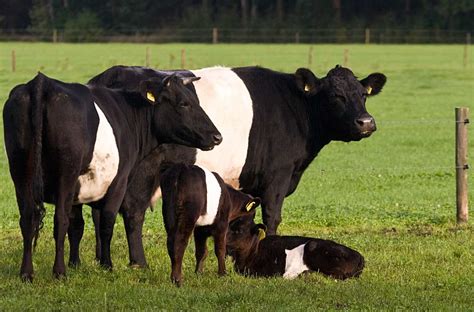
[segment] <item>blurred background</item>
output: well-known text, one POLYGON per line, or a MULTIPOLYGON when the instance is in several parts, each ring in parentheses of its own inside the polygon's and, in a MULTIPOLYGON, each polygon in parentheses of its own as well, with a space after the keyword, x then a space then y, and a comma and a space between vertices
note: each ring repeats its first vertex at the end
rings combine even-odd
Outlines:
POLYGON ((293 43, 465 43, 467 35, 474 29, 474 0, 468 0, 282 0, 169 0, 165 1, 145 0, 0 0, 0 40, 79 42, 224 42, 232 43, 259 42, 293 43))

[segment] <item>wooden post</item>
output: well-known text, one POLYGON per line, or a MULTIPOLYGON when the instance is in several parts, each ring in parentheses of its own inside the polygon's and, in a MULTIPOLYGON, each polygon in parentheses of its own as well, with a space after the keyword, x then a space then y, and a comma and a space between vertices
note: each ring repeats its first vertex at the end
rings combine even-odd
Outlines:
POLYGON ((57 43, 57 29, 53 29, 53 34, 52 39, 53 43, 57 43))
POLYGON ((301 33, 297 32, 295 34, 295 43, 298 44, 300 43, 300 34, 301 33))
POLYGON ((346 67, 348 66, 349 56, 349 51, 348 49, 344 49, 344 59, 343 66, 346 67))
POLYGON ((181 49, 181 68, 184 69, 186 64, 185 59, 185 49, 181 49))
POLYGON ((150 65, 150 48, 148 47, 146 47, 145 65, 147 67, 151 66, 150 65))
POLYGON ((371 29, 367 28, 365 30, 365 44, 369 44, 370 42, 370 30, 371 29))
POLYGON ((467 68, 468 66, 469 60, 468 55, 471 42, 471 35, 472 34, 468 33, 466 35, 466 44, 464 47, 464 51, 463 62, 464 68, 467 68))
POLYGON ((218 28, 214 27, 212 33, 212 39, 213 37, 212 42, 213 44, 217 44, 218 42, 218 28))
POLYGON ((15 72, 16 70, 16 54, 15 50, 12 50, 11 53, 11 64, 12 72, 15 72))
POLYGON ((313 55, 313 46, 310 46, 308 53, 308 67, 309 69, 312 65, 313 55))
POLYGON ((455 108, 456 122, 456 195, 457 217, 457 224, 468 222, 468 184, 467 186, 468 171, 469 167, 467 161, 467 147, 468 143, 467 128, 469 121, 469 108, 465 107, 455 108))

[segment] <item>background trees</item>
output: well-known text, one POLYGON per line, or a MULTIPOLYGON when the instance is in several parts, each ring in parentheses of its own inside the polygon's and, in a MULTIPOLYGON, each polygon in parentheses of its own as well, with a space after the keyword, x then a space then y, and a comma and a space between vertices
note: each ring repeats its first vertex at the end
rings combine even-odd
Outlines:
POLYGON ((391 1, 369 0, 169 0, 165 1, 143 0, 2 0, 0 6, 0 27, 4 29, 27 29, 41 31, 56 29, 64 30, 65 34, 86 33, 101 31, 132 31, 138 29, 165 29, 186 28, 191 29, 217 27, 221 28, 268 29, 308 29, 363 28, 384 29, 395 28, 472 31, 474 27, 474 0, 395 0, 391 1))

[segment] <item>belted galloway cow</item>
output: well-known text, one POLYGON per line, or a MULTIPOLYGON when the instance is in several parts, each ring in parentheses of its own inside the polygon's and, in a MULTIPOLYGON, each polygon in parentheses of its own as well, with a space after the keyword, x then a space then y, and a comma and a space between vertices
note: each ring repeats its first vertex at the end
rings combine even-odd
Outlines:
POLYGON ((24 250, 20 274, 22 279, 29 281, 33 280, 32 243, 38 236, 45 210, 43 202, 55 204, 54 225, 54 234, 56 250, 53 272, 56 277, 65 275, 64 254, 64 239, 68 231, 72 255, 77 252, 82 233, 82 229, 73 213, 72 206, 78 207, 85 203, 95 208, 100 214, 99 234, 101 245, 101 265, 111 268, 110 246, 115 218, 125 194, 130 173, 136 164, 161 143, 177 143, 207 150, 212 148, 222 140, 221 135, 209 118, 199 105, 197 95, 184 86, 199 78, 181 78, 171 75, 141 81, 135 91, 129 91, 57 81, 40 73, 28 83, 16 86, 11 92, 3 110, 5 143, 11 175, 14 183, 20 214, 20 221, 24 250))

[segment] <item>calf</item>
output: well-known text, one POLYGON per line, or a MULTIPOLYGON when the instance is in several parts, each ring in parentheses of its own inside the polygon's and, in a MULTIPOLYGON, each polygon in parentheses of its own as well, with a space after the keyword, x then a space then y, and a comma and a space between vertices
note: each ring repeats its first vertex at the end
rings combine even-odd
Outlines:
POLYGON ((260 199, 243 193, 234 189, 229 185, 225 184, 220 176, 202 167, 193 165, 179 164, 173 166, 165 171, 160 178, 163 200, 163 217, 167 234, 167 245, 172 267, 171 280, 180 287, 182 283, 182 272, 181 268, 183 255, 190 236, 194 229, 196 268, 195 272, 202 272, 204 261, 207 255, 206 241, 209 236, 213 236, 216 256, 218 260, 218 274, 223 276, 226 272, 225 264, 226 236, 229 222, 239 217, 253 212, 260 203, 260 199))
POLYGON ((337 279, 343 279, 359 276, 364 268, 364 258, 360 253, 350 248, 329 240, 295 236, 265 236, 266 227, 262 224, 255 224, 252 219, 246 217, 235 220, 230 224, 227 236, 227 252, 233 259, 236 271, 240 274, 266 277, 281 275, 285 278, 292 279, 304 272, 311 271, 319 272, 337 279))
POLYGON ((77 251, 82 234, 83 222, 77 222, 72 206, 79 207, 85 203, 100 211, 99 235, 101 243, 101 265, 111 268, 110 245, 115 219, 125 194, 129 177, 135 165, 161 143, 176 143, 209 150, 221 142, 221 135, 199 105, 197 98, 185 85, 199 79, 182 79, 174 75, 142 81, 137 91, 130 91, 62 82, 39 73, 34 79, 13 89, 3 109, 4 135, 11 176, 14 182, 20 215, 20 221, 24 250, 20 274, 23 280, 31 281, 33 277, 32 242, 37 238, 45 211, 43 202, 55 204, 54 227, 54 238, 56 242, 56 253, 53 272, 56 277, 65 275, 64 254, 64 241, 67 232, 70 240, 71 251, 77 251), (71 217, 73 226, 69 228, 71 217))

